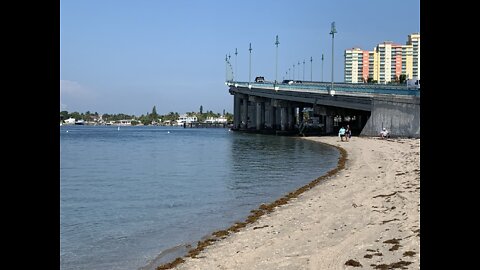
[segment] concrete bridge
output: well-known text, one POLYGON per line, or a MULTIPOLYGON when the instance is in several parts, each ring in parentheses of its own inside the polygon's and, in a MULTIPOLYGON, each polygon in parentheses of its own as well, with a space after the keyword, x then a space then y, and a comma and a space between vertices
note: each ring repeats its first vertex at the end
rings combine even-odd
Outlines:
POLYGON ((234 117, 233 130, 239 130, 266 133, 286 134, 303 133, 316 126, 320 134, 336 134, 342 125, 350 125, 353 134, 362 136, 377 136, 382 128, 387 128, 392 136, 407 137, 420 137, 420 88, 409 88, 404 85, 357 84, 337 83, 332 84, 323 82, 301 82, 277 83, 269 82, 255 83, 227 81, 225 85, 229 86, 229 91, 234 97, 234 117), (307 111, 311 122, 306 122, 304 115, 307 111))

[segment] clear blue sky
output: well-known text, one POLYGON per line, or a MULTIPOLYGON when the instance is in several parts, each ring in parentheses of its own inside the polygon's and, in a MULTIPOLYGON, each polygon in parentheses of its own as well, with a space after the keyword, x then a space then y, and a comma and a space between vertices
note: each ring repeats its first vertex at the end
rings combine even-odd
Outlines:
POLYGON ((295 65, 297 79, 303 79, 303 60, 305 60, 305 80, 310 80, 310 57, 313 58, 313 80, 321 80, 322 74, 321 54, 324 54, 324 81, 331 81, 332 49, 331 22, 335 20, 337 32, 334 41, 334 81, 343 82, 344 49, 355 47, 370 50, 379 43, 389 40, 404 45, 408 35, 414 32, 420 32, 420 0, 370 0, 366 1, 348 0, 321 1, 317 0, 236 0, 60 0, 60 110, 105 113, 147 114, 155 106, 159 114, 165 114, 171 111, 181 113, 199 110, 201 104, 205 110, 233 112, 233 99, 225 83, 225 56, 230 53, 233 70, 237 69, 235 80, 249 81, 249 43, 252 43, 251 66, 252 81, 259 74, 269 80, 275 80, 275 36, 279 35, 278 58, 278 80, 282 80, 287 70, 295 65), (299 75, 297 62, 301 62, 299 75), (235 47, 238 54, 235 62, 235 47))

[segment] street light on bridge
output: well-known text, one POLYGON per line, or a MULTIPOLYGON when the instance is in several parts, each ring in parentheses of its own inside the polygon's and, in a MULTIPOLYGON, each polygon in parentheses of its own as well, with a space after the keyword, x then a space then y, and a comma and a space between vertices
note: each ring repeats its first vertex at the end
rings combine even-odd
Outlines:
POLYGON ((249 58, 249 85, 250 87, 251 79, 251 52, 252 50, 251 43, 249 43, 249 53, 250 51, 249 58))
POLYGON ((225 56, 225 80, 227 83, 228 79, 228 59, 226 54, 225 56))
POLYGON ((295 80, 295 64, 293 64, 293 76, 292 80, 295 80))
POLYGON ((278 35, 276 35, 276 43, 275 41, 276 49, 276 61, 275 76, 275 85, 277 82, 277 78, 278 62, 278 46, 279 44, 278 35))
POLYGON ((331 85, 330 94, 333 96, 335 92, 334 92, 333 88, 334 74, 334 37, 335 33, 337 33, 335 26, 335 22, 332 22, 331 25, 331 30, 330 34, 332 35, 332 74, 331 85))
MULTIPOLYGON (((235 48, 235 75, 237 75, 238 75, 237 72, 237 57, 238 51, 237 53, 237 48, 235 48)), ((238 80, 238 76, 237 76, 237 80, 238 80)))
POLYGON ((228 57, 228 66, 230 67, 231 79, 232 83, 234 80, 234 72, 233 68, 231 64, 231 56, 229 52, 228 57))
POLYGON ((313 81, 313 66, 312 61, 313 63, 313 57, 310 58, 311 66, 311 80, 309 81, 313 81))
POLYGON ((303 60, 303 81, 305 81, 305 60, 303 60))
POLYGON ((298 79, 300 79, 300 61, 298 61, 298 79))
POLYGON ((322 52, 322 59, 321 57, 322 63, 322 78, 321 76, 322 83, 324 80, 324 76, 323 78, 324 70, 323 72, 324 68, 324 55, 322 52))

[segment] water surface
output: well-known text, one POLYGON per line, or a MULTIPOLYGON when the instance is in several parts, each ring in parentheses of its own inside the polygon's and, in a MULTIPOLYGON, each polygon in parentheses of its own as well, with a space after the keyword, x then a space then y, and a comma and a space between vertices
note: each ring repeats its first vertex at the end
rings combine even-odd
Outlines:
POLYGON ((242 221, 262 203, 271 202, 324 174, 336 166, 339 154, 335 148, 297 138, 277 136, 237 133, 221 128, 131 127, 95 126, 61 126, 60 131, 60 269, 138 269, 146 265, 163 251, 186 244, 192 244, 215 231, 229 227, 237 221, 242 221))

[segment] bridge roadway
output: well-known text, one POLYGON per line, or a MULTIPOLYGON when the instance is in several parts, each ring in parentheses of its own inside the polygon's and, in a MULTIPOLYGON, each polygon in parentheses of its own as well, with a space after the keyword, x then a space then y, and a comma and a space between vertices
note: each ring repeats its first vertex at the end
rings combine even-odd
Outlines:
POLYGON ((234 97, 234 130, 250 130, 262 132, 267 131, 294 132, 305 126, 303 114, 304 108, 309 108, 318 120, 321 127, 322 134, 335 134, 342 125, 349 124, 355 135, 376 136, 384 126, 390 131, 392 136, 411 137, 420 137, 420 89, 407 87, 402 85, 358 84, 335 83, 331 92, 331 83, 319 82, 308 82, 288 84, 284 83, 275 84, 270 82, 259 83, 237 82, 228 81, 229 91, 234 97))

